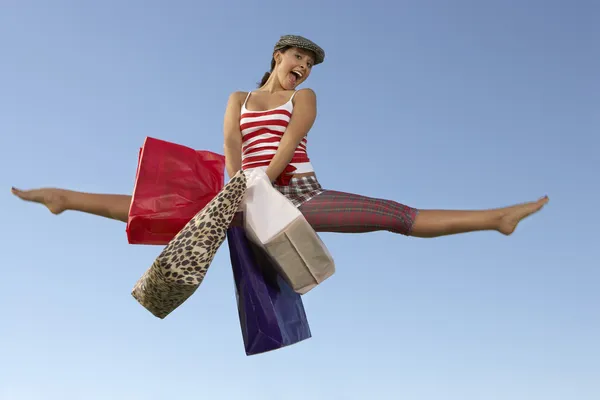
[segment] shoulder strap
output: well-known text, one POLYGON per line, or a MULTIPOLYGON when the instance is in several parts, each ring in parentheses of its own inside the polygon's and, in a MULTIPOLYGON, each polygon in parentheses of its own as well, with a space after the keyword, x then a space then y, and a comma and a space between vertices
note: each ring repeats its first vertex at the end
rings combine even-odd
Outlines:
POLYGON ((253 91, 249 91, 242 106, 242 107, 246 107, 246 105, 247 101, 250 96, 252 92, 253 91))

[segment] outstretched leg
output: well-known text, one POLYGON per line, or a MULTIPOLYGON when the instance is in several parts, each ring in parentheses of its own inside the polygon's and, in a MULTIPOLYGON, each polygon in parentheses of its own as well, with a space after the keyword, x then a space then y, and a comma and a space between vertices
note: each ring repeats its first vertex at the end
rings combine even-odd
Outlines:
POLYGON ((421 210, 414 222, 412 232, 412 236, 427 238, 477 231, 494 230, 499 232, 505 235, 509 235, 513 233, 520 221, 540 210, 549 200, 546 196, 538 200, 502 208, 483 210, 471 210, 467 211, 457 210, 421 210))
POLYGON ((53 214, 59 214, 67 210, 79 211, 112 219, 127 222, 131 200, 131 196, 127 195, 101 194, 79 192, 62 189, 46 188, 23 191, 12 187, 12 193, 23 200, 38 203, 46 206, 53 214))
POLYGON ((419 210, 390 200, 380 199, 342 192, 328 190, 305 203, 299 208, 307 220, 317 232, 331 232, 360 233, 384 230, 409 236, 428 238, 475 231, 494 230, 506 235, 511 234, 521 220, 541 209, 548 201, 547 196, 537 201, 498 209, 469 211, 447 210, 419 210))

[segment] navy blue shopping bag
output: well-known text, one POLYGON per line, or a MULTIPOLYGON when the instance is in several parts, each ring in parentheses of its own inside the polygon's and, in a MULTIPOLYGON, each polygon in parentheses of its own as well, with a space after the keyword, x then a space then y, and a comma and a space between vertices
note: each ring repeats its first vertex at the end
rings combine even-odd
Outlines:
POLYGON ((276 271, 269 256, 258 246, 247 239, 243 226, 229 226, 227 233, 227 238, 235 283, 236 297, 241 328, 246 354, 251 355, 267 352, 297 343, 311 337, 311 333, 301 297, 296 293, 292 289, 276 271))

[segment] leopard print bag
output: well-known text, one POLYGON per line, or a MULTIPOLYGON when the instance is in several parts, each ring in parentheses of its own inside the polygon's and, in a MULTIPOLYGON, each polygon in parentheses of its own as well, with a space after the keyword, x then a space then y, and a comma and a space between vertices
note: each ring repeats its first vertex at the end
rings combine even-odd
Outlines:
POLYGON ((178 307, 194 293, 201 283, 217 251, 225 239, 227 230, 243 198, 247 187, 244 171, 239 171, 207 205, 199 212, 184 227, 167 245, 151 266, 138 281, 133 288, 132 295, 140 304, 157 317, 162 319, 178 307))

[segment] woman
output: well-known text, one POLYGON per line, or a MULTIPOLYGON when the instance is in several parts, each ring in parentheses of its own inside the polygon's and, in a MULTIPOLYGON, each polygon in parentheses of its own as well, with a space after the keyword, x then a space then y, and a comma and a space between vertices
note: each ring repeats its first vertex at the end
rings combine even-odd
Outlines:
MULTIPOLYGON (((299 36, 282 36, 275 46, 270 70, 263 78, 257 91, 247 93, 237 92, 230 95, 224 118, 224 146, 227 172, 230 177, 241 169, 263 168, 277 189, 294 203, 317 232, 336 232, 357 233, 384 230, 409 236, 428 238, 475 231, 494 230, 509 236, 521 220, 538 211, 549 201, 547 196, 535 201, 503 208, 471 211, 445 210, 419 210, 394 201, 323 189, 319 183, 307 154, 307 136, 316 117, 316 94, 310 89, 295 89, 307 80, 314 66, 324 62, 324 50, 311 41, 299 36)), ((131 196, 85 193, 59 189, 39 189, 24 191, 13 188, 12 192, 21 199, 43 204, 56 215, 66 210, 75 210, 127 222, 131 196)))

